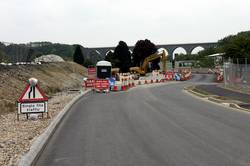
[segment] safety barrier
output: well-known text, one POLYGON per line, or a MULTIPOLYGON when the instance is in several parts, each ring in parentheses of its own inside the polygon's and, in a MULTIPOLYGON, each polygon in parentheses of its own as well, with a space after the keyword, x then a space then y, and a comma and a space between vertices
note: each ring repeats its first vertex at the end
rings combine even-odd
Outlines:
POLYGON ((171 71, 167 71, 169 72, 166 72, 165 77, 167 81, 169 81, 173 80, 173 75, 175 74, 171 71))
POLYGON ((111 91, 126 91, 129 89, 134 87, 138 85, 151 84, 158 83, 162 83, 166 82, 171 81, 174 79, 174 73, 171 71, 168 72, 164 74, 162 74, 158 71, 153 71, 151 76, 146 77, 139 80, 135 80, 134 77, 134 75, 129 73, 122 73, 118 74, 119 79, 118 80, 120 81, 116 81, 115 85, 111 87, 111 91))
POLYGON ((217 72, 215 73, 216 75, 216 82, 222 82, 224 78, 223 77, 223 72, 217 72))
POLYGON ((132 75, 129 73, 120 73, 119 75, 118 73, 119 79, 121 81, 117 81, 117 83, 112 87, 111 88, 112 91, 125 91, 129 89, 130 88, 136 87, 135 86, 135 80, 133 79, 133 75, 132 75))

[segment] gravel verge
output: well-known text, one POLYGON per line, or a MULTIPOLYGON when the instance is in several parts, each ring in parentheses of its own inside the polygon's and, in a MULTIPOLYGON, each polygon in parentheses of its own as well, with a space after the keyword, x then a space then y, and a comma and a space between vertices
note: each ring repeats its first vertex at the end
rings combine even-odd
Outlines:
POLYGON ((68 102, 72 100, 76 96, 81 92, 61 92, 54 95, 49 101, 49 108, 50 118, 47 118, 47 116, 45 113, 43 120, 40 115, 37 119, 30 120, 32 119, 27 120, 25 115, 21 115, 18 122, 17 119, 16 112, 12 113, 8 113, 0 115, 0 131, 1 135, 0 136, 0 166, 5 165, 17 165, 18 160, 25 154, 29 151, 31 146, 34 141, 39 135, 43 133, 48 126, 57 115, 65 107, 68 102))

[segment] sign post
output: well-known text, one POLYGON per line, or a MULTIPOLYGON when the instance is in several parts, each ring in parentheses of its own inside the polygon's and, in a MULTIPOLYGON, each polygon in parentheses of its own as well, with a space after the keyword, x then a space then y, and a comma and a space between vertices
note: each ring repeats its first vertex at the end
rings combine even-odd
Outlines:
POLYGON ((26 114, 27 118, 27 120, 29 116, 27 115, 37 113, 42 113, 42 117, 43 117, 43 113, 47 113, 47 118, 48 116, 48 99, 45 95, 41 90, 38 85, 38 80, 34 78, 30 78, 29 80, 29 84, 27 85, 26 85, 25 89, 20 97, 17 102, 18 106, 18 110, 17 117, 19 121, 19 115, 22 114, 26 114))

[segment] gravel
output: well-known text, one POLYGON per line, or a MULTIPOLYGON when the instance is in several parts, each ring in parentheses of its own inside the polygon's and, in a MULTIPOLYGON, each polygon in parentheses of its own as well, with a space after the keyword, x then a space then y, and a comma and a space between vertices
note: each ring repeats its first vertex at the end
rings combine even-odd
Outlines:
POLYGON ((52 54, 48 54, 50 55, 43 55, 39 57, 34 60, 36 62, 64 62, 63 58, 60 57, 60 56, 52 54))
POLYGON ((53 96, 49 101, 49 118, 47 118, 47 115, 44 115, 44 119, 40 114, 37 118, 27 120, 25 115, 21 115, 18 122, 17 119, 16 113, 9 113, 0 115, 0 134, 1 132, 0 139, 0 166, 5 165, 16 165, 21 156, 28 152, 30 147, 31 147, 32 143, 35 139, 37 137, 43 132, 53 119, 66 105, 69 101, 73 99, 79 92, 70 93, 66 92, 60 92, 53 96))

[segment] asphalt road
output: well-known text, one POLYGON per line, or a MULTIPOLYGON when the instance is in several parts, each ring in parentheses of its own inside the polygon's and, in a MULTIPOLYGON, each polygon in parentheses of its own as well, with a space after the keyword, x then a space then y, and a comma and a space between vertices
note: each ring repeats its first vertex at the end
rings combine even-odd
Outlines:
POLYGON ((165 85, 152 87, 139 87, 130 91, 121 93, 99 94, 95 94, 82 98, 73 106, 56 131, 46 147, 35 165, 40 166, 62 166, 66 165, 85 166, 250 166, 250 114, 230 109, 195 98, 186 93, 181 89, 188 84, 194 84, 198 81, 203 82, 211 79, 206 76, 200 75, 195 75, 193 81, 165 85))

